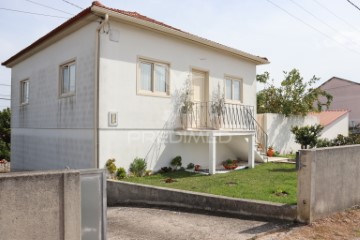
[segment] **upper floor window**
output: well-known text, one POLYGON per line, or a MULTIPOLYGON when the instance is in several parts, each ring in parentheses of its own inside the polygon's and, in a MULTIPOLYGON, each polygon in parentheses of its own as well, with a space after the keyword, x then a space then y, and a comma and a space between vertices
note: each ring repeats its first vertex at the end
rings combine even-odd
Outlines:
POLYGON ((75 61, 62 65, 60 68, 60 95, 63 96, 75 94, 76 74, 76 66, 75 61))
POLYGON ((234 78, 228 77, 226 77, 225 80, 225 95, 227 100, 240 101, 242 101, 242 80, 234 78))
POLYGON ((167 64, 146 60, 140 58, 139 65, 138 88, 140 93, 156 95, 164 96, 169 95, 169 65, 167 64))
POLYGON ((29 80, 27 79, 28 80, 24 80, 20 82, 20 104, 28 104, 29 100, 29 80))

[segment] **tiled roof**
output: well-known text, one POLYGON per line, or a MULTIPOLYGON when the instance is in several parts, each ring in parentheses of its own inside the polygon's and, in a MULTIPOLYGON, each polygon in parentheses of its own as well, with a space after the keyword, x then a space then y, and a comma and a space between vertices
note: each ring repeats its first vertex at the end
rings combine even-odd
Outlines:
POLYGON ((322 126, 326 126, 332 123, 342 116, 349 112, 349 110, 326 110, 328 111, 316 112, 312 112, 307 115, 314 116, 315 116, 319 118, 320 123, 322 126))
POLYGON ((105 6, 99 2, 98 1, 94 1, 92 4, 92 6, 96 6, 100 7, 116 12, 132 17, 147 21, 147 22, 151 22, 168 28, 182 32, 184 32, 177 28, 175 28, 173 27, 164 23, 148 17, 140 14, 136 12, 126 11, 113 8, 110 8, 105 6))
MULTIPOLYGON (((4 62, 3 61, 2 65, 7 66, 16 60, 24 55, 29 53, 30 51, 44 43, 49 39, 54 36, 55 36, 73 24, 80 20, 87 15, 92 13, 92 8, 97 7, 108 10, 118 13, 140 20, 158 25, 175 31, 181 33, 200 39, 196 41, 204 40, 216 45, 220 48, 222 47, 231 49, 223 45, 192 34, 188 33, 159 21, 140 14, 136 12, 126 11, 107 7, 103 5, 97 1, 92 2, 92 6, 87 8, 72 18, 62 24, 30 45, 13 56, 4 62)), ((256 56, 239 50, 232 49, 238 51, 238 54, 243 54, 243 56, 251 59, 255 59, 263 64, 268 62, 267 58, 263 57, 256 56)))

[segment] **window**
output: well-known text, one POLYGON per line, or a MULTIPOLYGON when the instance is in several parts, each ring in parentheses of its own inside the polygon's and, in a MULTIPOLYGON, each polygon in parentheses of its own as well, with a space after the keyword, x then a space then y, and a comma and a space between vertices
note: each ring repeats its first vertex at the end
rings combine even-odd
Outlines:
POLYGON ((60 95, 62 96, 71 95, 75 93, 76 73, 76 66, 75 62, 72 62, 65 64, 60 67, 60 90, 61 88, 60 95))
POLYGON ((29 98, 29 82, 28 80, 24 80, 20 82, 20 104, 28 104, 29 98))
POLYGON ((145 60, 141 59, 139 62, 139 75, 138 79, 139 91, 140 93, 158 95, 165 95, 163 96, 169 95, 169 66, 166 64, 145 60))
POLYGON ((241 101, 242 99, 242 82, 241 80, 227 77, 226 79, 225 77, 225 93, 226 99, 236 101, 241 101))

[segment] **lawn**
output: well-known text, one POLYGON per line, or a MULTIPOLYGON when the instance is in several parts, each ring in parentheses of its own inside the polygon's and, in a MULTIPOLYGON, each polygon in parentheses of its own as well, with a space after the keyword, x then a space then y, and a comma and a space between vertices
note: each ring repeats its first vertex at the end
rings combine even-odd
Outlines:
POLYGON ((253 169, 248 169, 230 172, 223 174, 217 174, 208 176, 200 174, 181 171, 167 173, 157 174, 151 176, 141 177, 131 177, 121 180, 124 181, 171 188, 172 188, 219 195, 238 198, 252 199, 291 204, 296 204, 297 184, 297 174, 295 169, 295 165, 283 163, 265 163, 267 164, 258 165, 253 169), (166 178, 173 178, 175 181, 171 183, 165 183, 166 178))

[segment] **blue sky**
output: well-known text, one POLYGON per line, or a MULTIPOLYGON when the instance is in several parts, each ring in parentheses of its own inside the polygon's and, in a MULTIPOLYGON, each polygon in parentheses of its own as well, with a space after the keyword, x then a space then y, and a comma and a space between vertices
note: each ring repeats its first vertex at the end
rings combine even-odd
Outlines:
MULTIPOLYGON (((353 6, 346 0, 329 1, 325 0, 209 0, 145 0, 101 0, 103 4, 110 7, 137 12, 199 36, 257 55, 266 57, 270 60, 271 64, 258 67, 258 74, 268 70, 272 78, 279 83, 283 78, 283 70, 289 71, 294 68, 298 68, 305 79, 309 79, 314 75, 321 78, 321 83, 334 76, 360 82, 360 11, 353 6)), ((46 17, 9 11, 0 9, 0 23, 2 27, 2 32, 0 38, 0 62, 4 61, 66 20, 62 18, 46 17)), ((0 2, 0 8, 6 8, 63 17, 69 17, 73 16, 60 11, 76 14, 81 10, 68 3, 70 2, 84 8, 90 6, 92 1, 81 0, 13 0, 0 2), (46 5, 62 11, 53 10, 39 5, 46 5)), ((10 98, 10 86, 11 70, 0 66, 0 98, 10 98)), ((10 101, 0 100, 0 109, 10 105, 10 101)), ((355 4, 360 6, 360 0, 351 0, 355 4)))

